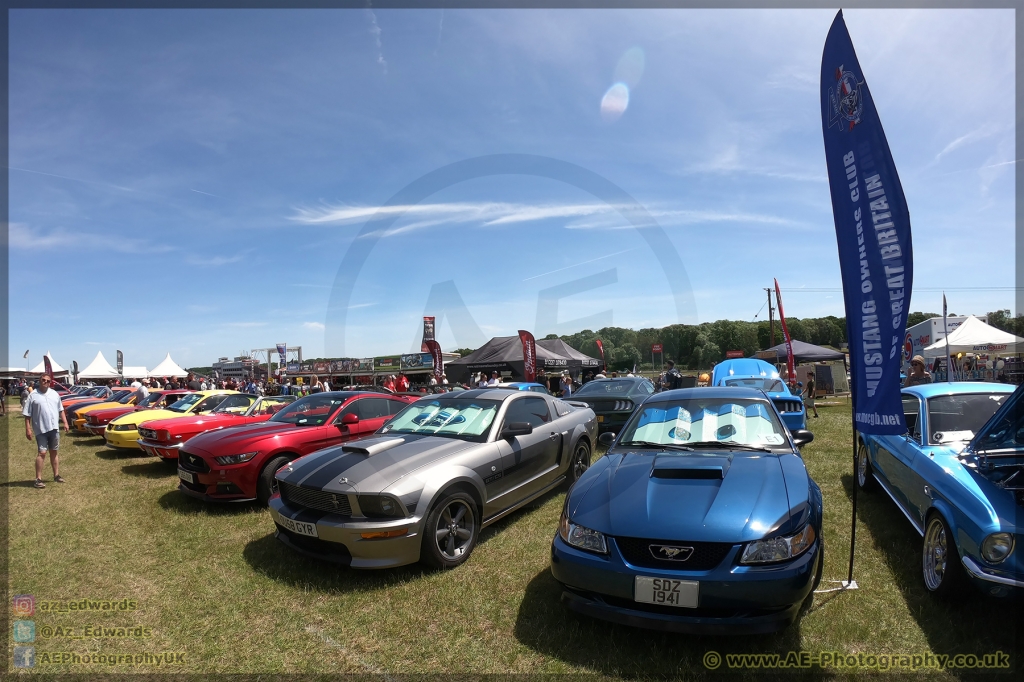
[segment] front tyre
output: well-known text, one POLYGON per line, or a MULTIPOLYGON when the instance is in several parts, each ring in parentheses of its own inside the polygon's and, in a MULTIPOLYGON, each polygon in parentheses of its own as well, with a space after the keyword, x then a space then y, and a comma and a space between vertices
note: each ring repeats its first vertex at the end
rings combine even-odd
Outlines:
POLYGON ((430 511, 425 522, 422 543, 420 561, 431 567, 441 569, 452 569, 464 563, 469 557, 477 541, 480 528, 476 504, 471 496, 463 492, 455 492, 447 496, 430 511))
POLYGON ((287 457, 279 456, 274 458, 267 463, 261 472, 257 482, 257 499, 261 504, 266 505, 272 495, 279 491, 275 477, 276 472, 290 461, 287 457))
POLYGON ((590 467, 591 457, 591 453, 590 448, 587 442, 581 438, 577 443, 566 475, 568 488, 571 487, 583 474, 590 467))
POLYGON ((856 481, 859 488, 864 491, 869 492, 875 488, 876 482, 874 478, 870 462, 868 446, 862 441, 858 447, 856 466, 856 481))
POLYGON ((959 595, 966 580, 953 535, 947 523, 940 514, 935 513, 928 519, 922 547, 922 569, 924 582, 928 590, 938 596, 947 598, 959 595))

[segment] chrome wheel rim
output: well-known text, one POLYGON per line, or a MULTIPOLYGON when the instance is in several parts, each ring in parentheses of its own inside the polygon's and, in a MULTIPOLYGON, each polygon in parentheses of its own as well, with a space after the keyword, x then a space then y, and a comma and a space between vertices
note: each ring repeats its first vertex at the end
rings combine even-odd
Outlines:
POLYGON ((945 576, 948 557, 948 541, 943 523, 935 517, 929 524, 926 531, 923 546, 923 576, 928 590, 935 591, 941 586, 945 576))
POLYGON ((577 448, 573 461, 572 470, 574 481, 579 479, 582 475, 589 467, 589 451, 586 445, 581 444, 577 448))
POLYGON ((435 535, 436 546, 442 557, 449 561, 456 561, 463 557, 470 548, 475 529, 475 515, 471 506, 463 500, 455 500, 448 504, 439 515, 435 535))
POLYGON ((857 467, 857 473, 858 483, 862 488, 866 483, 867 479, 868 457, 867 448, 862 445, 859 452, 857 467))

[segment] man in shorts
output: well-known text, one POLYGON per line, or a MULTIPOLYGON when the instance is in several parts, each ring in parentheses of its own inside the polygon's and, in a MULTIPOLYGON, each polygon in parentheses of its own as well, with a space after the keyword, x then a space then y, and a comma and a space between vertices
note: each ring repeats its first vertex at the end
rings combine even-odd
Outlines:
POLYGON ((59 438, 59 422, 63 422, 64 430, 68 431, 69 427, 60 397, 56 391, 50 390, 51 378, 44 375, 40 380, 39 390, 30 393, 23 407, 22 414, 26 417, 25 422, 26 436, 29 441, 35 438, 38 448, 38 453, 35 464, 35 472, 36 476, 34 486, 38 488, 46 488, 41 477, 46 454, 48 450, 55 482, 62 483, 66 481, 59 475, 59 460, 58 456, 59 438))
POLYGON ((804 391, 803 400, 806 409, 814 410, 813 418, 818 418, 818 414, 815 403, 815 392, 816 388, 815 383, 815 373, 812 371, 807 373, 807 378, 808 380, 804 391))

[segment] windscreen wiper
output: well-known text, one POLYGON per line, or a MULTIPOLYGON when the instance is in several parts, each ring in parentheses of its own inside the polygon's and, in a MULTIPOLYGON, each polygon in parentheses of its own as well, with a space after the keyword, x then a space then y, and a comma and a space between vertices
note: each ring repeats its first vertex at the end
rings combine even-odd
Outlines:
POLYGON ((618 443, 617 446, 628 445, 633 445, 646 446, 655 448, 672 449, 676 450, 693 451, 693 448, 688 445, 676 444, 659 443, 648 441, 637 441, 626 441, 618 443))
POLYGON ((752 445, 726 441, 699 441, 687 443, 694 448, 711 448, 734 449, 739 449, 760 451, 769 453, 773 452, 770 448, 763 446, 752 445))

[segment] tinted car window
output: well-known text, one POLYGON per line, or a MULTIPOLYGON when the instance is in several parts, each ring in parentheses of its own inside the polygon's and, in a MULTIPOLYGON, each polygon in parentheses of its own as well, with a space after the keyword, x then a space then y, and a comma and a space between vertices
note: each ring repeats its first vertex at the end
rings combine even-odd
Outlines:
POLYGON ((525 422, 536 428, 550 421, 551 417, 547 402, 544 398, 530 397, 512 401, 507 410, 505 417, 505 425, 520 422, 525 422))
POLYGON ((387 400, 390 415, 395 415, 402 411, 408 404, 395 400, 387 400))
POLYGON ((366 420, 379 418, 389 416, 389 400, 384 398, 364 398, 356 401, 356 413, 360 420, 366 420))

